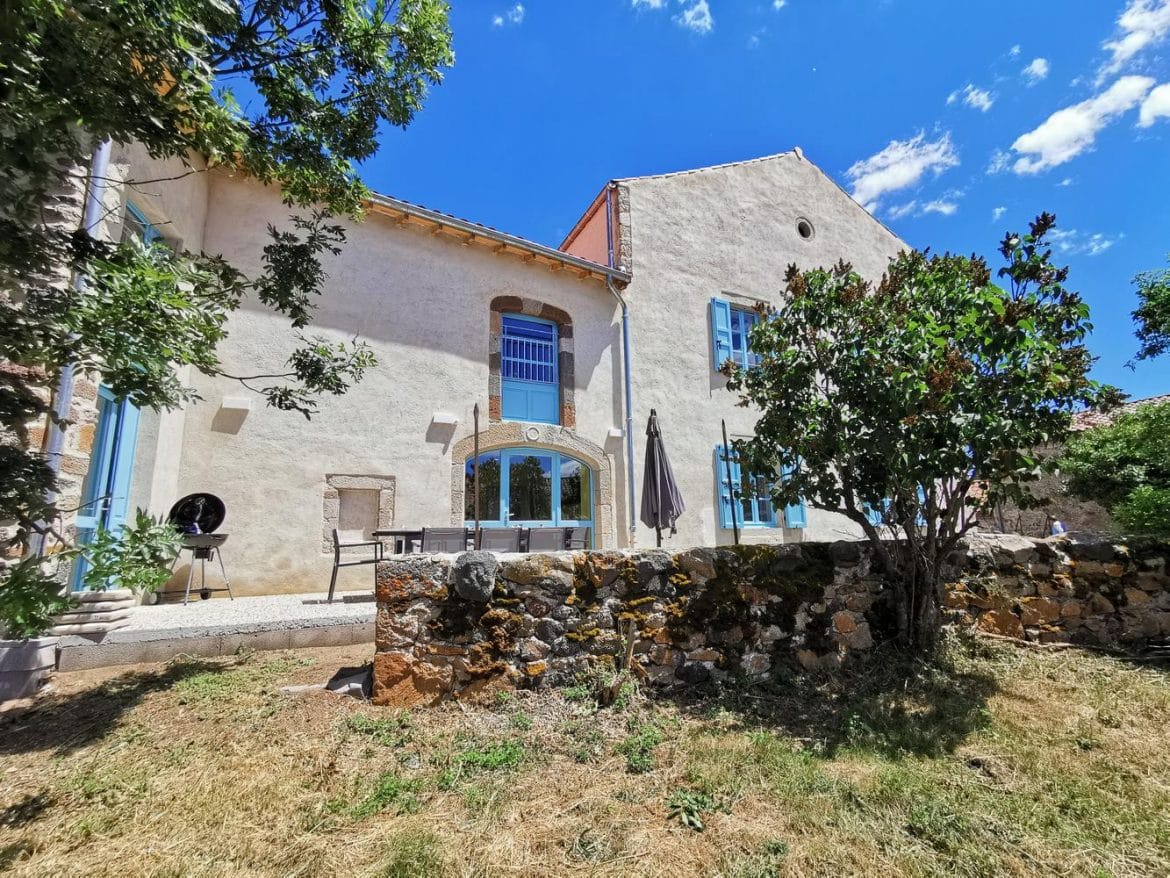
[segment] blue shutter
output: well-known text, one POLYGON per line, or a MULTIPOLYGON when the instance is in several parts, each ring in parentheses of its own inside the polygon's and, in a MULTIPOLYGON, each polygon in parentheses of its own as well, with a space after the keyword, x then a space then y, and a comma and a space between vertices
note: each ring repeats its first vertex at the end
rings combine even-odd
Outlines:
POLYGON ((879 527, 883 525, 883 508, 886 504, 884 502, 876 508, 867 503, 863 503, 863 510, 870 524, 875 527, 879 527))
POLYGON ((129 519, 129 499, 139 420, 139 409, 124 399, 120 404, 118 425, 112 462, 111 491, 110 503, 108 515, 109 529, 115 532, 120 532, 129 519))
MULTIPOLYGON (((786 506, 784 513, 785 522, 785 526, 789 528, 807 528, 807 506, 803 497, 801 497, 796 504, 786 506)), ((786 481, 795 469, 791 466, 784 466, 782 472, 782 480, 786 481)))
MULTIPOLYGON (((715 447, 715 462, 717 473, 720 519, 721 528, 730 529, 734 526, 732 517, 735 500, 734 494, 735 486, 740 485, 742 480, 740 466, 735 456, 731 456, 731 478, 732 482, 729 486, 727 473, 728 453, 724 446, 720 445, 715 447)), ((742 519, 736 523, 743 524, 742 519)))
POLYGON ((714 365, 715 370, 719 370, 727 360, 732 358, 732 348, 731 307, 728 301, 712 297, 710 304, 710 312, 714 365))

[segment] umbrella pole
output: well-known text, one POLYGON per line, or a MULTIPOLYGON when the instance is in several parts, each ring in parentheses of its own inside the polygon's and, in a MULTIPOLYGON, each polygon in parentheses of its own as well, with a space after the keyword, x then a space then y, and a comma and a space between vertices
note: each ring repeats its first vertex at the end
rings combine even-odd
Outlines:
POLYGON ((479 449, 479 406, 477 402, 473 409, 474 433, 474 458, 474 514, 475 518, 474 525, 474 548, 478 550, 480 546, 480 472, 479 449))
POLYGON ((734 482, 732 477, 731 458, 732 451, 729 445, 728 440, 725 420, 721 420, 727 482, 729 490, 731 518, 735 545, 739 546, 739 530, 736 511, 737 501, 734 482))
POLYGON ((661 549, 662 543, 662 531, 661 527, 656 527, 656 533, 657 547, 661 549))

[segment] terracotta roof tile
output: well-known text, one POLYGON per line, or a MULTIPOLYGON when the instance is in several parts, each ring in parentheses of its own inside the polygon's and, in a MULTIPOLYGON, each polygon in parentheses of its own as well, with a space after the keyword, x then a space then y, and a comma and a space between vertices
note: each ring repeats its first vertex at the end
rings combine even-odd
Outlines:
POLYGON ((1130 412, 1141 406, 1149 404, 1160 404, 1170 402, 1170 394, 1163 394, 1128 402, 1114 409, 1107 411, 1092 409, 1073 415, 1072 430, 1077 432, 1111 424, 1119 414, 1130 412))

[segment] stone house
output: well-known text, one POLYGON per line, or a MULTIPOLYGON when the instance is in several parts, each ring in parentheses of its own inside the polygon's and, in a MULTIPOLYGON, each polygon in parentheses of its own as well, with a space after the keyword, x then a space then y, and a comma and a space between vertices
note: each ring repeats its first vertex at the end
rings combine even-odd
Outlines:
MULTIPOLYGON (((94 376, 78 376, 73 391, 75 421, 61 466, 66 482, 61 506, 83 505, 78 527, 117 526, 138 507, 162 516, 181 495, 204 490, 222 497, 227 508, 225 555, 237 594, 324 590, 330 576, 332 528, 351 538, 379 527, 445 526, 470 520, 474 405, 480 408, 481 519, 487 524, 588 526, 596 548, 652 545, 654 533, 636 521, 647 415, 656 408, 687 507, 670 547, 729 544, 732 503, 746 543, 844 539, 860 535, 844 517, 800 506, 774 511, 761 483, 742 473, 746 494, 734 501, 721 474, 720 419, 734 436, 750 435, 754 414, 737 406, 717 368, 729 356, 744 360, 753 302, 779 302, 786 266, 815 267, 846 259, 875 280, 904 245, 797 150, 764 158, 679 173, 611 181, 603 189, 558 249, 389 197, 372 196, 364 223, 349 224, 342 254, 327 260, 328 281, 311 331, 336 340, 363 338, 379 362, 346 396, 324 398, 312 420, 264 407, 260 398, 233 380, 184 374, 201 399, 181 410, 159 414, 114 401, 94 376), (89 515, 97 484, 116 485, 114 502, 89 515)), ((268 226, 288 216, 277 192, 218 168, 185 174, 179 162, 156 163, 135 146, 113 146, 109 178, 173 181, 106 186, 104 234, 156 237, 188 249, 219 253, 246 271, 257 269, 268 226)), ((242 375, 279 371, 294 343, 286 320, 252 303, 233 316, 220 352, 225 372, 242 375)), ((369 570, 343 571, 342 587, 365 585, 369 570)))

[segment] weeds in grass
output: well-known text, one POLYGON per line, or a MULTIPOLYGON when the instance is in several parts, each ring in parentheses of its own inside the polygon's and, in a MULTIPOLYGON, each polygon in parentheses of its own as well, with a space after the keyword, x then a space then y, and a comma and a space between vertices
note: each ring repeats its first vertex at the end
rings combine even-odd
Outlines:
POLYGON ((633 773, 646 773, 652 771, 655 766, 653 751, 664 739, 662 730, 652 722, 632 723, 631 734, 616 746, 617 753, 625 756, 628 770, 633 773))
POLYGON ((706 794, 695 790, 676 790, 667 801, 667 819, 677 819, 683 826, 700 832, 704 830, 705 826, 702 818, 703 814, 713 810, 719 806, 713 798, 706 794))
POLYGON ((509 724, 514 728, 518 730, 525 731, 531 730, 533 726, 533 718, 522 710, 518 710, 509 717, 509 724))
POLYGON ((472 746, 457 753, 450 759, 450 765, 441 773, 438 786, 443 790, 451 790, 462 778, 484 771, 496 771, 514 768, 519 765, 526 755, 524 746, 521 742, 513 740, 506 740, 479 746, 472 746))
POLYGON ((380 878, 440 878, 446 874, 448 867, 442 855, 442 846, 438 837, 429 832, 403 831, 392 836, 387 846, 386 863, 377 873, 380 878))
POLYGON ((361 820, 377 813, 392 809, 397 815, 417 813, 421 806, 418 795, 422 787, 421 781, 413 779, 404 779, 392 772, 387 772, 378 777, 371 792, 361 801, 350 809, 351 816, 356 820, 361 820))
POLYGON ((738 857, 726 864, 721 871, 729 878, 780 878, 789 849, 787 842, 777 839, 766 841, 757 851, 745 856, 738 857))
POLYGON ((344 726, 349 731, 363 736, 385 747, 399 747, 409 742, 411 738, 412 720, 408 710, 400 710, 388 716, 373 717, 363 714, 352 714, 345 719, 344 726))
POLYGON ((594 762, 600 759, 604 752, 605 736, 595 723, 583 720, 574 720, 566 721, 560 730, 562 735, 569 739, 570 744, 569 753, 576 762, 583 764, 594 762))

